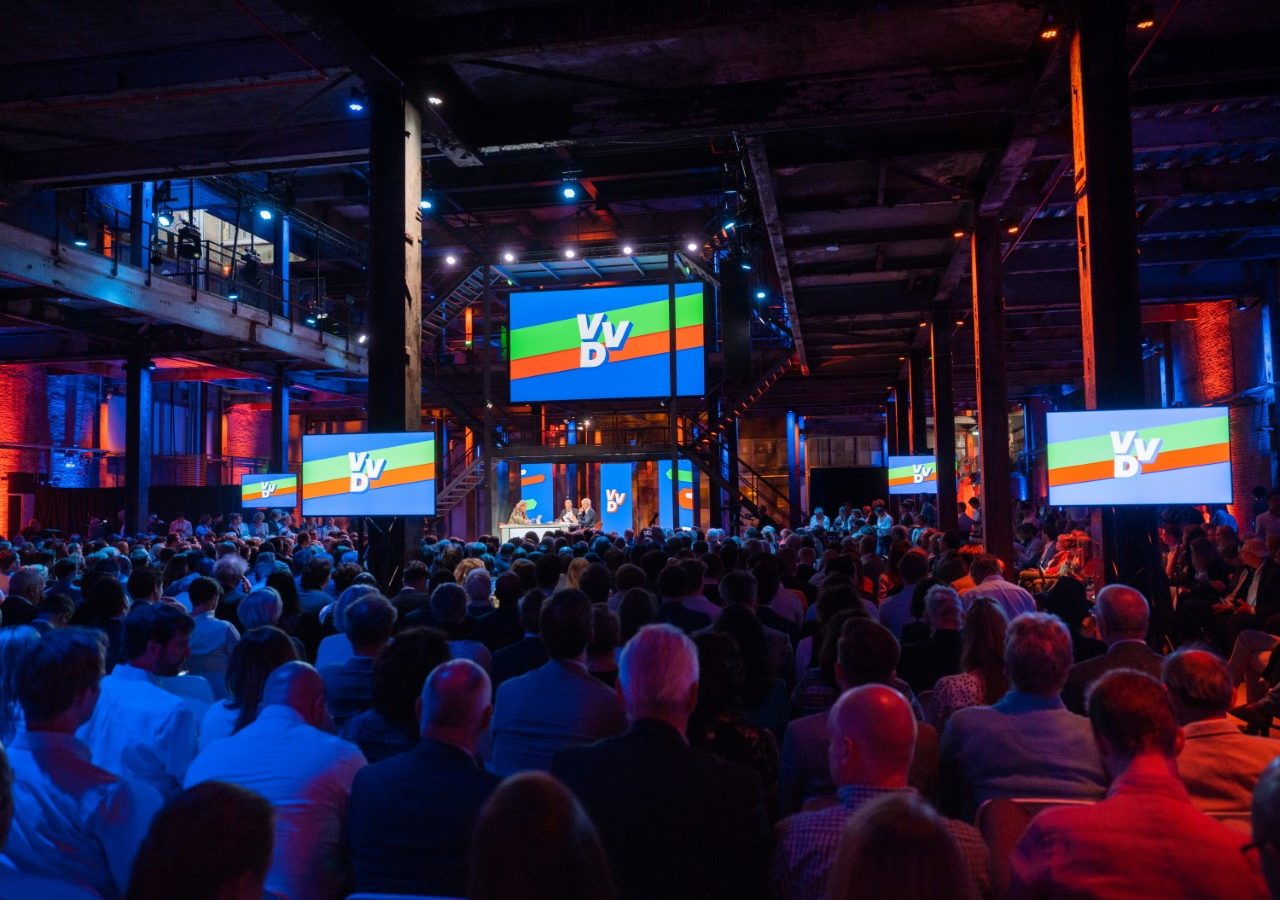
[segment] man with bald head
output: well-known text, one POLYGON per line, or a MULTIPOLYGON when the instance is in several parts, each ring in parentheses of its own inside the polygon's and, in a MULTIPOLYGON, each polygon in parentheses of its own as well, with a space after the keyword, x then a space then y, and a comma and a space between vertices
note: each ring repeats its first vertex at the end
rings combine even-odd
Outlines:
POLYGON ((356 777, 346 821, 346 830, 354 866, 356 891, 372 893, 459 896, 467 892, 471 837, 479 812, 501 779, 478 766, 475 753, 492 715, 490 678, 476 663, 459 659, 442 663, 427 677, 417 704, 422 742, 414 749, 365 768, 356 777))
POLYGON ((1243 734, 1227 716, 1234 690, 1226 665, 1220 657, 1206 650, 1187 648, 1174 653, 1165 662, 1162 680, 1168 692, 1186 741, 1178 760, 1178 771, 1193 803, 1202 810, 1211 814, 1227 813, 1248 815, 1254 787, 1263 769, 1280 754, 1280 741, 1243 734))
MULTIPOLYGON (((877 683, 846 690, 827 716, 830 734, 829 765, 840 803, 835 806, 796 814, 780 822, 770 876, 777 894, 785 900, 818 900, 826 895, 826 882, 841 835, 849 819, 866 803, 888 794, 915 794, 907 783, 917 740, 917 722, 906 699, 894 689, 877 683)), ((989 854, 980 834, 972 825, 948 819, 945 824, 957 842, 983 895, 990 894, 989 854)))
POLYGON ((1085 712, 1085 698, 1088 688, 1105 673, 1117 669, 1135 669, 1159 679, 1164 658, 1149 648, 1145 643, 1150 621, 1150 605, 1140 591, 1126 585, 1116 584, 1104 587, 1096 597, 1096 618, 1099 636, 1108 648, 1105 654, 1073 665, 1068 674, 1067 682, 1062 691, 1062 700, 1069 710, 1082 716, 1085 712))
POLYGON ((198 755, 187 772, 184 788, 207 781, 226 781, 257 792, 271 803, 275 812, 275 848, 266 888, 287 897, 332 900, 345 895, 346 877, 338 854, 342 825, 354 777, 367 763, 358 748, 327 732, 332 726, 325 704, 323 679, 311 665, 295 661, 280 666, 267 677, 258 718, 232 736, 212 742, 198 755))

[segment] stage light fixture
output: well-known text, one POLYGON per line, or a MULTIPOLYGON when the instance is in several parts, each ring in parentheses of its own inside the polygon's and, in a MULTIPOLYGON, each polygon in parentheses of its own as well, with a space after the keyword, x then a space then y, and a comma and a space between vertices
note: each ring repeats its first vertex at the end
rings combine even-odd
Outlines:
POLYGON ((318 324, 317 318, 313 315, 307 315, 304 321, 306 325, 314 327, 318 324))
POLYGON ((740 261, 740 268, 744 271, 752 271, 752 266, 750 262, 746 260, 740 261))
POLYGON ((1153 5, 1147 1, 1138 5, 1136 13, 1135 27, 1139 30, 1148 30, 1154 27, 1155 23, 1155 17, 1153 5))
POLYGON ((955 321, 956 326, 963 326, 966 320, 962 317, 958 317, 955 321))
POLYGON ((699 248, 699 244, 691 240, 686 246, 687 251, 690 253, 694 253, 698 252, 699 248))
POLYGON ((420 201, 420 209, 429 210, 433 208, 433 202, 431 199, 423 197, 420 201))
POLYGON ((953 232, 953 238, 958 239, 963 239, 965 236, 965 232, 962 230, 957 230, 953 232))
POLYGON ((624 245, 621 251, 623 255, 629 257, 633 255, 633 248, 629 245, 624 245))
POLYGON ((83 222, 76 225, 73 238, 73 244, 78 248, 87 248, 89 245, 89 239, 88 230, 83 222))
POLYGON ((575 249, 571 248, 566 248, 564 251, 564 256, 568 259, 572 259, 576 257, 577 253, 575 249))
POLYGON ((1016 225, 1011 225, 1006 229, 1008 234, 1012 235, 1016 235, 1019 231, 1019 226, 1015 224, 1016 225))
POLYGON ((357 338, 357 343, 362 345, 368 342, 368 335, 365 333, 360 333, 357 338))
POLYGON ((202 255, 201 238, 199 230, 193 225, 185 222, 177 231, 176 254, 179 259, 188 260, 198 260, 202 255))
POLYGON ((729 219, 722 224, 722 228, 726 233, 734 230, 736 226, 736 221, 729 219))
POLYGON ((356 87, 352 87, 349 93, 347 105, 348 110, 352 113, 358 114, 364 111, 367 101, 367 97, 363 91, 356 87))
POLYGON ((1040 33, 1040 38, 1046 41, 1050 41, 1055 39, 1059 36, 1060 32, 1053 15, 1049 14, 1046 18, 1045 22, 1040 33))
POLYGON ((273 219, 274 215, 273 211, 266 207, 260 207, 257 212, 260 219, 264 221, 269 221, 273 219))
POLYGON ((172 226, 174 221, 174 215, 172 210, 166 206, 162 206, 157 213, 157 224, 163 228, 168 228, 172 226))
POLYGON ((757 300, 763 300, 767 298, 767 292, 763 290, 758 290, 755 295, 757 300))
POLYGON ((229 289, 226 296, 228 300, 237 301, 240 299, 240 292, 236 286, 232 285, 229 289))
POLYGON ((450 254, 445 257, 445 262, 447 266, 452 266, 456 265, 458 261, 456 255, 450 254))
POLYGON ((928 323, 926 319, 922 319, 918 321, 918 327, 923 328, 927 327, 928 323))
POLYGON ((444 100, 440 96, 432 94, 433 95, 428 95, 427 100, 430 106, 443 106, 444 100))
POLYGON ((508 263, 513 263, 516 261, 516 257, 514 253, 510 251, 506 251, 503 255, 504 261, 508 263))

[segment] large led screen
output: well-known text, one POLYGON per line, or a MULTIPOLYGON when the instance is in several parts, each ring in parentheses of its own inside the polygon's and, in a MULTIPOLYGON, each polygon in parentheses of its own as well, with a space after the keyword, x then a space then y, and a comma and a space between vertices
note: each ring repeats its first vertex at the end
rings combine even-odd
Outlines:
MULTIPOLYGON (((510 295, 510 400, 516 402, 636 398, 670 396, 670 315, 667 284, 654 285, 537 292, 515 292, 510 295)), ((676 284, 676 382, 679 396, 704 394, 703 292, 701 283, 676 284)))
POLYGON ((1047 415, 1047 449, 1050 504, 1062 506, 1227 503, 1232 501, 1228 408, 1222 407, 1051 413, 1047 415))
POLYGON ((241 476, 242 508, 249 509, 275 508, 282 509, 292 509, 297 503, 297 476, 293 474, 255 474, 241 476))
POLYGON ((302 436, 302 515, 307 516, 364 516, 435 515, 435 440, 432 434, 420 432, 409 433, 309 435, 302 436))
POLYGON ((926 455, 912 456, 904 456, 888 455, 888 494, 895 495, 930 493, 937 493, 937 466, 935 457, 926 455))

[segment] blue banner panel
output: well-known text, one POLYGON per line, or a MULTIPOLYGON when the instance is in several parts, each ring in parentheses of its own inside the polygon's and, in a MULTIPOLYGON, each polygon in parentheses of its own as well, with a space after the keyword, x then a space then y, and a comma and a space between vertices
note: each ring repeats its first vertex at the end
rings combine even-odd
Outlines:
POLYGON ((634 529, 634 463, 605 463, 600 465, 600 486, 602 497, 600 509, 603 530, 616 532, 620 534, 629 529, 634 529))
POLYGON ((549 523, 553 521, 558 512, 554 506, 553 491, 553 463, 521 463, 520 468, 520 499, 526 502, 526 514, 531 521, 549 523))
POLYGON ((694 498, 698 487, 697 474, 690 461, 681 459, 678 465, 678 476, 680 484, 679 501, 679 525, 673 525, 671 478, 672 474, 670 461, 662 460, 658 462, 659 482, 658 486, 660 522, 663 528, 682 527, 694 527, 694 498))

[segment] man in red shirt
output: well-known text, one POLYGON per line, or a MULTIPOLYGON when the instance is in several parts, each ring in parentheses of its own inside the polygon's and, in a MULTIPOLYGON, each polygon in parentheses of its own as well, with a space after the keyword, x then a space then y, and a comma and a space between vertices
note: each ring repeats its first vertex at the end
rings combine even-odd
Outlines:
POLYGON ((1185 742, 1165 688, 1151 676, 1122 668, 1103 675, 1090 690, 1087 705, 1094 735, 1112 782, 1106 799, 1090 806, 1049 808, 1034 819, 1011 855, 1011 898, 1231 897, 1240 900, 1268 896, 1256 855, 1242 853, 1246 835, 1234 832, 1194 808, 1178 775, 1176 759, 1185 742))

